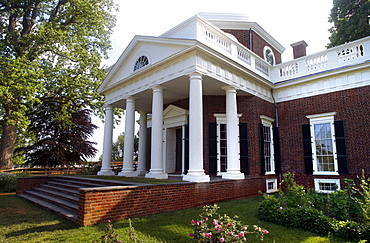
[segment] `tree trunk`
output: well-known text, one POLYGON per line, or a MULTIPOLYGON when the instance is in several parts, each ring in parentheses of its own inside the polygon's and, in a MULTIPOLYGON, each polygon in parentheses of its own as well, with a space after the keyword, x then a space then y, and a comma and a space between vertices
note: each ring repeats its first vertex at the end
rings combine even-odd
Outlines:
POLYGON ((0 170, 11 169, 12 167, 12 157, 13 155, 16 138, 17 127, 14 125, 3 125, 2 135, 0 143, 0 170))

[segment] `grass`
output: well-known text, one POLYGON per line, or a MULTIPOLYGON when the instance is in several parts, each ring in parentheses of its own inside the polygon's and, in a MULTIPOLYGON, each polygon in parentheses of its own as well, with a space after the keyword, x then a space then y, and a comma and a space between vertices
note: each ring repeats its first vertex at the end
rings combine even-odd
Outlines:
MULTIPOLYGON (((2 195, 0 199, 0 243, 23 242, 76 242, 80 243, 87 242, 100 242, 99 239, 104 232, 105 224, 101 224, 89 227, 81 227, 52 212, 43 209, 15 195, 2 195)), ((191 219, 198 220, 198 215, 201 211, 201 208, 191 208, 193 209, 182 210, 152 215, 131 219, 132 224, 139 239, 152 243, 160 242, 175 243, 185 243, 196 242, 187 235, 192 232, 191 219)), ((258 217, 258 206, 263 197, 256 197, 246 199, 223 202, 219 204, 221 208, 219 213, 225 213, 231 216, 235 215, 239 215, 242 222, 247 225, 257 224, 263 228, 269 230, 270 234, 266 235, 264 242, 283 242, 306 243, 351 242, 351 241, 334 237, 320 236, 314 234, 300 229, 293 229, 262 221, 258 217)), ((113 223, 113 224, 122 241, 127 242, 129 233, 128 220, 121 220, 113 223)))

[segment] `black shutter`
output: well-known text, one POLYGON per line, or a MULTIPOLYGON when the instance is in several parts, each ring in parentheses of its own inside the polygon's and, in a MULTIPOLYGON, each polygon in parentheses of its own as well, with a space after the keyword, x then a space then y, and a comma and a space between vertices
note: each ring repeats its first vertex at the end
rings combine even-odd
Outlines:
POLYGON ((265 165, 264 147, 263 129, 263 124, 259 124, 258 126, 259 130, 259 135, 260 153, 260 171, 261 175, 265 175, 266 172, 265 165))
POLYGON ((216 175, 217 173, 217 123, 215 122, 209 122, 208 133, 208 137, 209 137, 208 141, 208 145, 209 151, 208 149, 209 167, 209 175, 216 175))
POLYGON ((308 174, 312 174, 313 172, 313 165, 312 150, 310 126, 310 124, 305 124, 303 125, 302 126, 303 143, 304 155, 304 159, 305 173, 308 174))
POLYGON ((348 165, 346 142, 344 128, 344 121, 334 121, 335 134, 336 144, 337 155, 338 169, 339 174, 349 174, 348 165))
POLYGON ((239 123, 239 134, 240 140, 239 138, 240 152, 240 168, 241 172, 247 175, 249 174, 249 170, 248 151, 248 140, 247 142, 248 134, 247 123, 239 123))
POLYGON ((185 124, 184 127, 184 161, 184 174, 188 174, 187 173, 189 169, 189 124, 185 124))
POLYGON ((275 173, 277 174, 281 173, 281 162, 280 145, 280 141, 279 128, 277 127, 273 127, 273 137, 274 155, 275 169, 275 173))

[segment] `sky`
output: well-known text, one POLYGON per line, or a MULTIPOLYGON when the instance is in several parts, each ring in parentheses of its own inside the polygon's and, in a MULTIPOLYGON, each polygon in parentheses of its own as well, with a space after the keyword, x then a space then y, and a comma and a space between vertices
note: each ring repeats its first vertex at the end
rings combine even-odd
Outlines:
MULTIPOLYGON (((307 55, 322 51, 326 49, 325 47, 329 42, 328 38, 330 34, 328 30, 331 26, 328 19, 332 5, 332 0, 229 0, 224 1, 206 0, 187 0, 183 1, 165 0, 150 0, 132 1, 114 0, 119 6, 119 12, 115 13, 117 20, 117 24, 111 37, 112 47, 108 54, 110 59, 104 61, 105 65, 109 66, 114 64, 135 35, 152 36, 158 36, 200 12, 227 13, 235 13, 247 15, 252 21, 256 22, 286 49, 282 56, 283 62, 294 59, 290 44, 303 40, 308 44, 307 49, 307 55)), ((97 160, 102 153, 104 130, 104 125, 97 117, 93 117, 93 123, 99 126, 91 140, 98 143, 96 147, 99 151, 95 159, 97 160)), ((113 141, 115 141, 118 135, 124 131, 124 116, 121 123, 114 128, 113 141)))

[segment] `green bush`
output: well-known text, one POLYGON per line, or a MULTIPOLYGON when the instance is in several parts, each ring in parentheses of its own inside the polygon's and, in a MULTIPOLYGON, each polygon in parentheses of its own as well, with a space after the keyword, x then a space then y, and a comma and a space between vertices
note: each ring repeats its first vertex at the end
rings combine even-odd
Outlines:
POLYGON ((16 176, 12 174, 8 173, 0 173, 0 192, 11 192, 15 191, 16 185, 16 176))
POLYGON ((361 197, 356 197, 353 195, 354 189, 354 185, 352 181, 348 180, 346 189, 335 192, 327 195, 317 193, 312 190, 308 190, 294 182, 294 174, 289 173, 284 175, 284 179, 282 182, 282 188, 284 188, 284 192, 280 189, 279 193, 275 195, 264 195, 264 199, 261 203, 259 209, 259 214, 262 219, 289 227, 302 228, 312 232, 325 235, 330 234, 345 238, 364 239, 370 239, 370 225, 367 219, 367 213, 369 212, 370 198, 369 181, 363 179, 361 187, 361 197))

